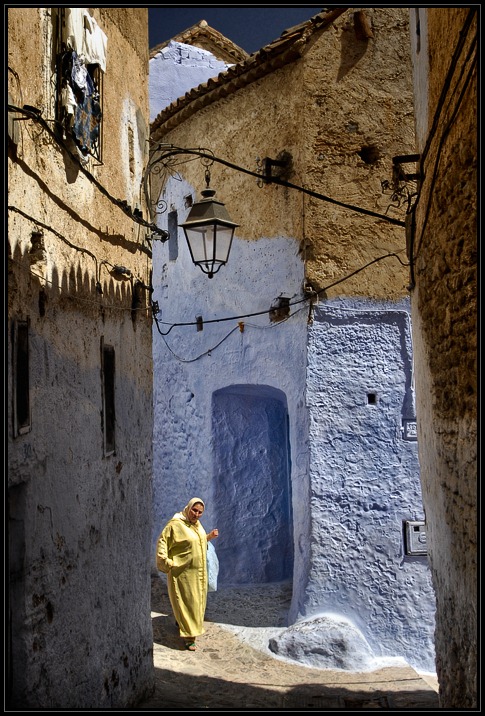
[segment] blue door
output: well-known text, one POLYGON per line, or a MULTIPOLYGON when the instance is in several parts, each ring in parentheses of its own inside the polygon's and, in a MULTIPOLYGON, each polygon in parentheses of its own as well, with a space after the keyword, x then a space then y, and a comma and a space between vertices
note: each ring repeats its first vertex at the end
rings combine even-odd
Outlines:
POLYGON ((292 534, 288 416, 286 397, 282 392, 269 386, 235 385, 217 391, 213 394, 212 413, 212 431, 214 462, 214 505, 220 536, 214 544, 219 558, 219 585, 258 584, 283 581, 293 577, 293 543, 292 534))

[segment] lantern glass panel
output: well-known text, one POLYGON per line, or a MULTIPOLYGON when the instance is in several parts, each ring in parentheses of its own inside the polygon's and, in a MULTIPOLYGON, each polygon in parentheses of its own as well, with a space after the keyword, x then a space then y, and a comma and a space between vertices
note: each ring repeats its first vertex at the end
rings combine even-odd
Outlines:
POLYGON ((213 226, 204 225, 206 226, 192 227, 186 230, 186 234, 191 250, 192 256, 194 263, 206 262, 214 259, 215 244, 214 237, 215 231, 213 226))
POLYGON ((227 262, 229 254, 231 247, 232 240, 234 232, 234 227, 227 227, 219 225, 217 229, 217 254, 216 258, 221 261, 225 263, 227 262))

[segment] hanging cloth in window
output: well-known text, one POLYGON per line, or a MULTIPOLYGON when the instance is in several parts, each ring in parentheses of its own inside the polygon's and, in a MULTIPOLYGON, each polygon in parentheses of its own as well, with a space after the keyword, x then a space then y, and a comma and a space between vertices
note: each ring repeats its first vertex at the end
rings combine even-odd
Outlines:
POLYGON ((94 92, 95 89, 94 84, 83 60, 74 52, 72 54, 72 84, 74 88, 80 90, 84 96, 91 96, 94 92))
POLYGON ((89 153, 97 143, 99 138, 99 126, 101 119, 101 110, 99 102, 92 96, 86 95, 82 103, 79 103, 76 109, 72 131, 77 144, 83 153, 89 153))
POLYGON ((96 22, 95 18, 90 15, 85 8, 65 8, 65 22, 63 30, 63 41, 66 45, 66 49, 74 50, 78 55, 83 57, 86 64, 97 64, 104 73, 106 69, 107 37, 96 22))
POLYGON ((65 112, 66 116, 66 126, 69 127, 75 114, 78 104, 75 97, 72 89, 70 85, 66 84, 66 86, 62 88, 61 95, 61 102, 65 112))
POLYGON ((75 51, 79 54, 83 54, 83 49, 85 29, 84 21, 85 9, 83 8, 65 8, 65 25, 63 29, 63 40, 67 48, 75 51))
POLYGON ((95 18, 85 12, 85 27, 83 51, 85 56, 85 62, 89 64, 98 64, 101 70, 105 73, 106 67, 106 59, 107 37, 96 22, 95 18))

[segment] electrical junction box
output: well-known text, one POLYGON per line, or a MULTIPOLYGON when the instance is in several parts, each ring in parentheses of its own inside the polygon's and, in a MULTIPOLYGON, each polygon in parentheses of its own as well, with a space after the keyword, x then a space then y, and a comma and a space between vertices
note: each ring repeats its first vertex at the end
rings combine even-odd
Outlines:
POLYGON ((427 543, 426 526, 424 521, 405 521, 404 525, 405 529, 405 546, 406 554, 412 556, 417 556, 427 555, 427 543))
POLYGON ((404 440, 409 441, 417 441, 417 423, 415 419, 403 419, 402 424, 402 436, 404 440))

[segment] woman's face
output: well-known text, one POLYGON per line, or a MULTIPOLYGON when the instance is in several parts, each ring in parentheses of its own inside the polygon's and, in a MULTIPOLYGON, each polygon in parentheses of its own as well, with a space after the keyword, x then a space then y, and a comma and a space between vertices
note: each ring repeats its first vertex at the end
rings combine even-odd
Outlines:
POLYGON ((189 520, 192 524, 195 524, 202 514, 204 510, 203 504, 199 503, 195 503, 189 510, 188 514, 189 520))

